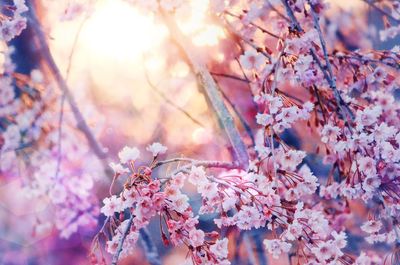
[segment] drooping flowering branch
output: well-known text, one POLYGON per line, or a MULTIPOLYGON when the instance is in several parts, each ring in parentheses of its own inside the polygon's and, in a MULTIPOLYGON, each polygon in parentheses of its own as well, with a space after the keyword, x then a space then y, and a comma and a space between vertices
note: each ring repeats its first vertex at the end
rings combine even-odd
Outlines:
POLYGON ((344 101, 337 88, 335 78, 329 58, 325 40, 324 39, 319 22, 319 18, 314 9, 317 8, 308 1, 313 19, 314 25, 318 33, 319 41, 320 41, 326 67, 323 67, 318 58, 314 49, 311 49, 311 52, 318 65, 323 72, 325 77, 329 83, 330 87, 333 91, 336 100, 342 114, 345 119, 349 119, 351 120, 355 118, 351 110, 344 101), (326 70, 328 73, 327 75, 326 70))

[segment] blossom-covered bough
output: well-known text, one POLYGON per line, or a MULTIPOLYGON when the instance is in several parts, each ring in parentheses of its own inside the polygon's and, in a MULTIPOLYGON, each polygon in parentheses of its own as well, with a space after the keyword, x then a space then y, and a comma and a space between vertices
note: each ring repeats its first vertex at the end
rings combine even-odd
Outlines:
MULTIPOLYGON (((116 264, 136 251, 136 244, 140 241, 149 264, 163 264, 153 239, 158 236, 165 246, 186 247, 188 264, 242 264, 243 260, 237 259, 242 239, 247 246, 245 256, 250 264, 273 264, 274 260, 285 256, 290 264, 351 264, 360 265, 383 264, 400 264, 400 125, 400 109, 395 94, 399 88, 400 46, 385 51, 372 49, 370 31, 356 28, 364 18, 348 12, 329 14, 329 4, 322 0, 210 1, 209 12, 213 21, 225 30, 228 47, 223 62, 207 63, 196 53, 196 48, 180 29, 179 22, 188 2, 180 0, 130 0, 129 2, 144 12, 152 12, 167 28, 184 61, 188 63, 210 105, 231 148, 232 161, 194 159, 178 156, 171 158, 166 147, 157 142, 145 148, 152 154, 152 161, 143 161, 138 148, 125 146, 118 154, 119 161, 108 163, 113 172, 108 198, 104 198, 100 213, 107 217, 92 242, 90 257, 92 264, 116 264), (253 101, 249 103, 252 122, 246 123, 246 119, 221 91, 225 78, 233 81, 250 93, 253 101), (186 187, 192 187, 201 199, 201 207, 196 210, 186 187), (202 230, 200 218, 212 215, 213 230, 202 230), (249 145, 235 121, 236 115, 254 144, 249 145), (321 162, 314 158, 318 157, 328 170, 317 177, 313 172, 321 162), (151 233, 147 230, 151 222, 159 223, 159 233, 151 233), (365 242, 354 243, 361 234, 365 242), (231 113, 228 104, 232 106, 235 117, 231 113), (110 257, 103 252, 104 246, 110 257), (213 67, 224 71, 213 71, 213 67)), ((56 209, 56 225, 63 237, 68 237, 80 227, 96 222, 99 209, 92 190, 94 173, 102 175, 100 161, 106 163, 110 159, 87 124, 77 104, 50 53, 43 30, 33 8, 28 9, 23 1, 14 1, 1 16, 1 39, 7 42, 20 33, 30 22, 35 31, 49 77, 44 79, 42 71, 34 70, 28 75, 17 73, 10 57, 12 46, 7 50, 0 80, 1 142, 2 170, 12 174, 13 166, 4 167, 4 161, 13 161, 21 149, 32 142, 38 148, 31 151, 33 177, 27 188, 34 196, 49 196, 56 209), (63 97, 67 99, 73 115, 65 118, 63 131, 53 124, 58 124, 48 112, 54 112, 63 97), (55 80, 64 97, 52 92, 49 80, 55 80), (78 162, 91 159, 95 165, 91 167, 78 162), (87 148, 80 145, 81 137, 87 140, 87 148), (76 122, 81 133, 72 131, 76 122), (44 163, 55 154, 58 159, 44 163)), ((400 32, 400 1, 361 1, 383 16, 384 28, 377 33, 382 41, 395 38, 400 32)))

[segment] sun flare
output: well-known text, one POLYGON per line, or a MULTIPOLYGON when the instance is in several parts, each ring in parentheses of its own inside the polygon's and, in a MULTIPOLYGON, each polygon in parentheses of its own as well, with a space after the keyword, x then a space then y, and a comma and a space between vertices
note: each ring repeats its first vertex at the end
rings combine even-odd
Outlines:
POLYGON ((95 11, 85 27, 85 30, 82 35, 82 42, 88 47, 90 52, 97 56, 103 56, 122 61, 133 60, 138 58, 142 53, 150 50, 162 41, 167 34, 166 30, 163 26, 155 24, 152 17, 141 13, 128 3, 123 1, 115 0, 104 0, 97 5, 95 11))

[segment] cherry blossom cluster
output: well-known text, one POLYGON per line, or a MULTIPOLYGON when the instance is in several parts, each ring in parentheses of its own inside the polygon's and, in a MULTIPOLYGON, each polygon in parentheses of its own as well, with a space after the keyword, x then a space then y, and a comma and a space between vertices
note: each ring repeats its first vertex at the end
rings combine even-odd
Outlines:
MULTIPOLYGON (((282 103, 291 104, 299 104, 299 100, 291 97, 279 89, 289 79, 292 87, 301 86, 309 92, 312 104, 307 109, 314 110, 313 116, 304 117, 310 127, 314 127, 320 132, 321 144, 316 150, 325 149, 324 163, 333 166, 327 184, 320 187, 319 192, 323 199, 334 200, 339 196, 348 200, 363 199, 366 204, 375 203, 374 210, 378 210, 378 216, 367 221, 361 229, 371 235, 365 239, 370 243, 381 242, 399 242, 398 233, 398 205, 399 201, 398 178, 398 135, 399 131, 397 111, 399 107, 393 95, 394 91, 400 84, 396 76, 399 63, 398 47, 394 47, 391 51, 356 52, 340 51, 330 54, 328 53, 318 17, 324 12, 326 5, 318 1, 283 1, 289 20, 280 22, 289 29, 288 35, 280 34, 277 53, 265 56, 260 49, 247 51, 241 57, 242 67, 255 72, 253 84, 256 92, 255 102, 267 102, 266 113, 256 115, 257 122, 278 134, 282 131, 275 125, 276 121, 270 113, 275 113, 282 103), (366 228, 370 222, 379 224, 375 230, 366 228), (382 223, 374 218, 384 218, 387 222, 384 229, 382 223), (268 78, 273 70, 274 78, 268 78)), ((287 244, 275 241, 266 247, 270 249, 277 248, 277 254, 289 248, 287 244)), ((385 34, 395 37, 397 25, 384 30, 386 33, 380 32, 381 36, 385 34)), ((242 16, 242 20, 251 14, 251 10, 242 16)), ((319 257, 318 262, 325 260, 319 257)), ((397 9, 392 9, 394 15, 397 9)), ((397 8, 398 3, 392 5, 397 8)))
MULTIPOLYGON (((36 100, 40 97, 38 90, 43 86, 43 74, 38 70, 33 70, 29 76, 15 73, 15 65, 10 58, 14 51, 14 47, 9 47, 3 52, 4 60, 2 67, 3 72, 0 78, 0 111, 2 126, 2 130, 0 136, 0 143, 2 158, 0 166, 2 171, 16 172, 15 164, 16 156, 16 151, 30 145, 34 141, 39 139, 41 135, 41 126, 43 125, 42 112, 46 107, 45 100, 36 100)), ((42 97, 47 100, 50 96, 43 93, 42 97)))
MULTIPOLYGON (((346 236, 343 231, 337 232, 330 227, 322 207, 299 201, 314 195, 318 186, 317 179, 306 166, 296 169, 303 159, 305 153, 294 150, 276 150, 275 159, 268 154, 266 158, 254 161, 248 172, 235 169, 212 176, 208 171, 207 166, 221 166, 216 162, 198 162, 194 161, 179 168, 165 177, 156 177, 152 171, 160 165, 181 159, 160 161, 153 160, 149 166, 142 166, 135 168, 139 154, 139 149, 126 147, 119 153, 120 164, 111 163, 117 178, 125 177, 124 190, 118 195, 113 195, 104 199, 101 211, 108 217, 107 221, 112 230, 111 240, 107 242, 107 250, 117 258, 125 256, 134 250, 134 245, 139 237, 139 231, 147 226, 152 218, 159 218, 162 223, 161 228, 162 237, 165 244, 187 245, 193 264, 231 264, 228 260, 227 239, 218 239, 219 232, 205 232, 197 228, 198 216, 193 211, 189 203, 189 197, 182 190, 186 182, 194 185, 203 200, 198 214, 218 214, 219 218, 213 219, 217 227, 235 227, 241 230, 247 230, 264 227, 272 231, 275 239, 265 239, 265 247, 276 258, 282 253, 288 253, 296 243, 297 251, 301 251, 309 260, 334 261, 345 258, 345 254, 341 251, 346 245, 346 236), (272 159, 281 167, 274 173, 270 168, 272 159)), ((157 143, 148 148, 157 159, 159 152, 165 152, 167 149, 157 143)))
MULTIPOLYGON (((101 209, 102 213, 108 217, 107 221, 113 232, 111 240, 107 241, 107 251, 114 255, 115 259, 126 256, 132 251, 139 237, 140 230, 148 226, 150 220, 157 216, 163 224, 161 226, 161 231, 164 244, 186 245, 190 251, 191 260, 196 264, 231 264, 226 260, 228 253, 227 247, 228 239, 218 239, 218 232, 205 232, 197 228, 199 218, 194 213, 189 203, 189 197, 181 191, 184 185, 187 176, 182 172, 177 173, 165 181, 152 177, 152 172, 158 165, 156 158, 167 151, 167 148, 159 143, 154 143, 146 149, 153 154, 154 159, 149 166, 135 167, 141 151, 136 148, 124 147, 119 154, 120 163, 111 163, 110 165, 115 172, 116 179, 126 177, 123 191, 118 195, 113 195, 103 200, 104 205, 101 209)), ((190 181, 196 183, 206 177, 202 168, 192 167, 190 181)), ((212 188, 205 185, 202 192, 212 191, 212 188)))
MULTIPOLYGON (((75 129, 74 121, 69 113, 65 113, 61 122, 58 114, 62 99, 59 94, 54 92, 56 88, 44 76, 41 70, 37 69, 32 70, 29 75, 16 72, 16 66, 11 57, 16 50, 11 46, 6 46, 2 53, 3 63, 1 67, 0 86, 0 173, 2 180, 7 181, 21 179, 20 193, 24 194, 27 200, 36 198, 48 200, 53 209, 54 218, 50 219, 39 217, 32 228, 35 236, 49 231, 55 226, 60 232, 61 237, 67 238, 78 230, 79 226, 96 225, 99 212, 98 201, 92 191, 94 184, 94 176, 102 176, 101 165, 88 147, 81 144, 82 137, 75 129), (22 166, 20 160, 24 161, 22 166)), ((14 1, 14 6, 1 6, 14 14, 12 18, 4 15, 1 22, 1 41, 8 41, 17 35, 25 28, 26 19, 20 15, 28 10, 23 1, 14 1)))
POLYGON ((291 128, 293 124, 300 120, 308 120, 310 117, 310 112, 313 110, 314 106, 311 102, 307 102, 302 105, 295 104, 294 102, 285 102, 285 107, 282 98, 278 96, 276 97, 261 92, 260 94, 255 97, 255 102, 264 107, 265 110, 264 113, 258 113, 256 117, 257 123, 266 127, 271 128, 277 133, 281 133, 286 129, 291 128))
POLYGON ((23 14, 29 10, 25 4, 25 0, 13 0, 13 5, 2 5, 0 12, 0 41, 9 41, 20 34, 26 27, 27 21, 23 14))
POLYGON ((16 73, 15 66, 9 58, 14 49, 10 46, 5 54, 4 72, 0 78, 1 112, 1 123, 3 128, 0 135, 1 159, 0 165, 2 178, 9 180, 17 178, 24 178, 21 190, 27 199, 38 198, 48 198, 53 205, 55 218, 50 221, 38 219, 38 223, 33 225, 34 230, 43 226, 49 227, 54 226, 61 231, 61 236, 67 238, 81 226, 96 224, 99 211, 96 198, 92 193, 94 181, 94 176, 101 176, 101 166, 98 161, 87 147, 81 144, 81 135, 77 134, 74 128, 74 122, 69 114, 65 114, 61 132, 59 126, 59 116, 55 115, 61 102, 57 99, 58 95, 52 92, 55 88, 46 83, 42 74, 39 70, 33 70, 29 76, 16 73), (18 162, 19 157, 26 157, 26 164, 23 170, 18 162), (62 141, 62 147, 60 151, 60 141, 62 141))
MULTIPOLYGON (((396 22, 400 22, 400 4, 396 1, 381 1, 374 7, 384 12, 388 5, 389 7, 390 12, 386 13, 385 15, 390 18, 396 22)), ((400 28, 398 24, 393 24, 389 22, 389 19, 385 19, 384 24, 384 29, 379 31, 379 36, 381 41, 385 41, 389 39, 393 39, 397 36, 398 36, 400 32, 400 28)))

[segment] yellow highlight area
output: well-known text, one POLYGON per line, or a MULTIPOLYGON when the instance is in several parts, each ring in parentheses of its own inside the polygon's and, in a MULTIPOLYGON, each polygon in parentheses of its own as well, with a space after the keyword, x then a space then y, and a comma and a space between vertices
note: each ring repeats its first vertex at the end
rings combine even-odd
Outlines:
POLYGON ((138 59, 143 52, 150 50, 163 41, 167 35, 167 29, 159 24, 155 24, 153 17, 149 14, 140 13, 134 6, 125 1, 115 0, 103 0, 96 5, 95 10, 87 24, 83 33, 81 41, 90 48, 90 52, 99 56, 107 57, 112 60, 127 61, 138 59))

